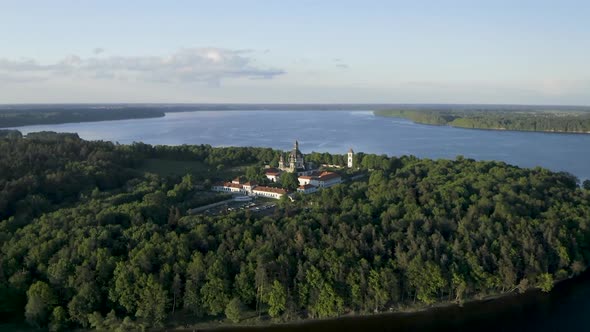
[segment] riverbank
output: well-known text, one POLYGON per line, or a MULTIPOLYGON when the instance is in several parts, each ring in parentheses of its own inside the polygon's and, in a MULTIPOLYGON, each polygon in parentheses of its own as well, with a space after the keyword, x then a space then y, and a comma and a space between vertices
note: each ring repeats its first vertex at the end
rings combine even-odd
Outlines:
POLYGON ((578 322, 571 320, 562 322, 554 315, 559 315, 564 307, 575 316, 577 311, 572 311, 571 306, 581 311, 590 308, 590 301, 585 301, 581 306, 579 300, 587 299, 586 295, 590 295, 590 275, 588 271, 580 276, 556 282, 553 291, 546 293, 536 289, 530 289, 523 293, 513 292, 486 296, 478 299, 473 298, 460 305, 452 301, 440 302, 431 306, 407 307, 401 311, 372 314, 348 314, 338 317, 323 319, 304 319, 282 323, 265 320, 250 324, 240 324, 234 325, 220 322, 165 329, 169 331, 249 332, 254 331, 288 332, 375 331, 379 332, 392 331, 426 331, 430 332, 451 331, 519 331, 526 330, 536 325, 536 331, 555 331, 568 329, 554 329, 555 326, 577 326, 578 322))
MULTIPOLYGON (((542 293, 539 288, 532 288, 523 293, 515 291, 499 294, 492 294, 481 297, 474 296, 459 303, 455 301, 441 301, 431 305, 427 305, 420 303, 407 303, 391 309, 390 311, 383 311, 376 313, 363 313, 349 312, 336 317, 322 318, 298 318, 286 321, 271 318, 267 315, 259 316, 254 312, 245 313, 246 318, 239 323, 233 323, 229 322, 225 319, 221 320, 210 320, 206 322, 191 324, 185 324, 182 326, 171 326, 157 331, 180 331, 184 332, 195 331, 223 332, 242 331, 242 332, 264 330, 272 331, 295 330, 310 330, 317 331, 314 327, 337 322, 353 320, 406 319, 412 316, 428 314, 435 312, 449 310, 469 310, 470 307, 495 301, 516 299, 542 293)), ((564 281, 570 281, 567 279, 555 283, 556 285, 564 281)))
MULTIPOLYGON (((458 321, 480 331, 497 331, 492 321, 487 328, 483 325, 489 324, 482 313, 494 311, 500 316, 513 309, 516 315, 522 313, 522 308, 532 306, 544 306, 546 302, 557 302, 556 305, 567 305, 573 299, 586 298, 585 293, 590 294, 590 274, 588 271, 580 276, 555 282, 555 288, 547 294, 537 289, 529 289, 524 293, 512 292, 486 296, 482 298, 472 298, 461 304, 450 301, 440 302, 430 306, 420 305, 415 306, 409 305, 398 311, 372 314, 360 314, 350 313, 337 317, 321 319, 300 319, 284 322, 273 321, 267 316, 259 317, 253 310, 243 314, 248 317, 239 324, 230 323, 225 320, 218 320, 212 319, 202 323, 194 324, 182 323, 151 331, 168 331, 189 332, 200 331, 221 332, 230 332, 234 331, 247 332, 251 331, 290 332, 311 331, 309 332, 350 331, 370 330, 375 331, 442 331, 446 329, 453 332, 457 331, 457 325, 448 321, 458 321)), ((39 331, 32 327, 24 323, 8 323, 0 324, 0 331, 39 331)), ((95 330, 75 329, 79 332, 90 332, 95 330)), ((513 331, 508 328, 503 331, 513 331)), ((585 304, 590 307, 590 302, 585 304)), ((515 327, 515 331, 520 330, 515 327)))
POLYGON ((377 110, 372 112, 376 116, 389 117, 406 119, 418 124, 441 126, 469 129, 505 131, 577 134, 590 134, 590 114, 586 112, 562 111, 541 111, 531 110, 518 112, 514 111, 470 110, 404 110, 394 109, 392 110, 377 110))

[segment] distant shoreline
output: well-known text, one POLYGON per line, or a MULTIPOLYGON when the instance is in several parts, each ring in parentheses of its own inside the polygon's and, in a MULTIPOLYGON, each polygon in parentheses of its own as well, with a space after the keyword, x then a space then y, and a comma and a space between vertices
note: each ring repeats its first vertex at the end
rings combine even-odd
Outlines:
POLYGON ((378 110, 372 112, 375 116, 405 119, 417 124, 440 126, 446 126, 455 128, 468 129, 498 131, 528 132, 566 134, 590 134, 590 114, 583 112, 556 110, 531 110, 518 112, 477 110, 464 111, 452 110, 448 111, 416 110, 378 110))
MULTIPOLYGON (((527 133, 550 134, 578 135, 589 135, 590 131, 586 132, 576 132, 554 131, 544 131, 522 130, 511 129, 495 128, 475 128, 455 126, 447 124, 433 124, 417 122, 407 118, 399 117, 388 117, 394 119, 406 120, 418 125, 438 127, 446 127, 459 129, 472 130, 489 131, 496 132, 494 131, 503 132, 510 132, 527 133)), ((379 114, 375 116, 380 116, 379 114)))
POLYGON ((377 116, 405 118, 416 123, 441 126, 445 125, 458 128, 508 131, 590 134, 590 107, 584 106, 522 105, 418 104, 62 104, 45 104, 27 105, 0 105, 0 128, 17 128, 27 126, 124 120, 156 118, 164 117, 168 113, 208 111, 362 111, 371 112, 377 116), (501 116, 504 122, 505 117, 518 119, 517 125, 530 125, 530 122, 538 121, 541 115, 544 121, 562 122, 566 120, 585 121, 581 124, 584 130, 560 130, 559 127, 544 129, 526 129, 500 125, 505 122, 484 123, 481 118, 488 119, 501 116))
POLYGON ((71 123, 93 122, 151 118, 164 117, 165 113, 161 111, 141 108, 115 109, 81 109, 77 108, 63 109, 41 108, 39 109, 0 109, 0 129, 13 128, 37 125, 53 125, 71 123))

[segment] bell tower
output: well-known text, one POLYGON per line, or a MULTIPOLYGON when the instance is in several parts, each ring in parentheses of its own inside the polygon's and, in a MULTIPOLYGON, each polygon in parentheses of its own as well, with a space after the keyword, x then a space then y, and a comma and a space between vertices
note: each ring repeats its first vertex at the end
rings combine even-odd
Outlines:
POLYGON ((283 154, 281 153, 279 161, 279 168, 280 170, 284 170, 285 167, 283 154))
POLYGON ((348 156, 347 161, 347 167, 349 168, 353 168, 354 152, 351 147, 348 151, 347 156, 348 156))

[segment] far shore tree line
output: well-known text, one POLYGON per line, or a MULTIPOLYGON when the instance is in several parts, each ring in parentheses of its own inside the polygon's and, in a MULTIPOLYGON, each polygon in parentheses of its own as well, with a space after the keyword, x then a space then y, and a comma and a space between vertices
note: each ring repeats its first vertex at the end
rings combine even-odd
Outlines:
POLYGON ((526 111, 526 112, 491 110, 484 111, 474 110, 383 110, 374 112, 378 115, 393 117, 406 118, 417 123, 436 125, 447 125, 455 127, 478 129, 508 130, 523 131, 558 132, 567 133, 581 133, 590 134, 590 112, 574 112, 526 111))

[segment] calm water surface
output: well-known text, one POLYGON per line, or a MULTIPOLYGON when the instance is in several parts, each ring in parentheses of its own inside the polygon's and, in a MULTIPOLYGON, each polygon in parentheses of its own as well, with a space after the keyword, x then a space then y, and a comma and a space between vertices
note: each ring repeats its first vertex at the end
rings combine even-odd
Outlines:
POLYGON ((590 179, 590 135, 536 133, 522 132, 474 130, 415 124, 407 120, 374 116, 371 111, 201 111, 182 113, 168 113, 164 118, 31 126, 17 128, 24 133, 46 130, 62 132, 77 132, 82 138, 92 140, 108 140, 121 143, 140 141, 151 144, 179 145, 184 144, 210 144, 214 146, 257 146, 290 149, 295 139, 299 140, 303 153, 318 152, 345 153, 351 146, 355 151, 392 155, 412 155, 429 158, 454 158, 459 155, 480 160, 498 160, 525 167, 541 166, 557 171, 567 171, 582 179, 590 179))

